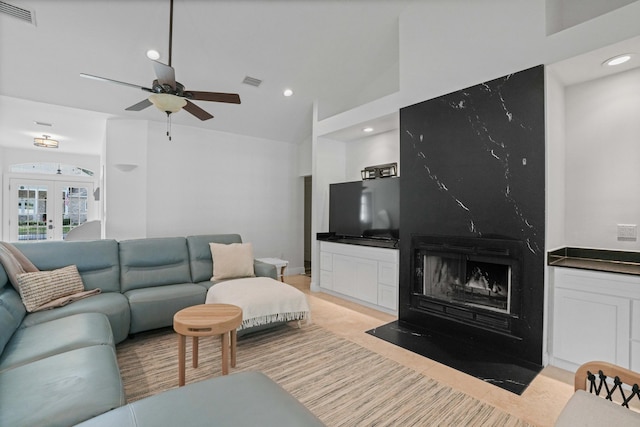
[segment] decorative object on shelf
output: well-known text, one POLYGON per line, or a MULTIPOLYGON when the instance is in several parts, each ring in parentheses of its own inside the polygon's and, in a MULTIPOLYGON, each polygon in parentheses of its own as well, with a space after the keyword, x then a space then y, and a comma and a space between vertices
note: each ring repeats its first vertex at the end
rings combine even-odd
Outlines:
POLYGON ((34 145, 39 147, 48 148, 58 148, 59 144, 58 140, 48 139, 51 137, 48 135, 43 135, 43 138, 34 138, 34 145))
POLYGON ((391 177, 397 176, 397 162, 392 163, 384 164, 374 166, 370 166, 366 167, 361 171, 361 175, 363 180, 380 178, 391 177))

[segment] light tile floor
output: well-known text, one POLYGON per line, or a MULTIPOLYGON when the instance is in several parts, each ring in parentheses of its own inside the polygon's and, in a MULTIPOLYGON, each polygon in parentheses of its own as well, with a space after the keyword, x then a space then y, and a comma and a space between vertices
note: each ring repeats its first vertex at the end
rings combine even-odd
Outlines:
POLYGON ((551 366, 546 366, 521 396, 516 395, 434 361, 401 348, 365 333, 365 331, 395 320, 394 316, 321 292, 310 292, 310 276, 301 275, 285 276, 286 282, 307 293, 312 315, 312 322, 326 328, 334 333, 436 380, 475 397, 536 426, 553 426, 561 410, 573 393, 573 373, 551 366))

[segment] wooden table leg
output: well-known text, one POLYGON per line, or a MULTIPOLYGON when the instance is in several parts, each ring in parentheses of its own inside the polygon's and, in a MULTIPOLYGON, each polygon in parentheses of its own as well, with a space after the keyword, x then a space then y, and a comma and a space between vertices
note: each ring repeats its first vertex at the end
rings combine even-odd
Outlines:
POLYGON ((280 278, 281 282, 284 282, 284 273, 286 266, 282 266, 281 269, 280 274, 280 278))
POLYGON ((197 336, 193 336, 192 339, 192 349, 193 355, 192 357, 193 367, 196 368, 198 367, 198 354, 199 340, 197 336))
POLYGON ((237 331, 238 330, 234 329, 230 331, 231 337, 230 345, 231 357, 231 367, 236 367, 236 351, 237 335, 237 331))
POLYGON ((185 384, 185 368, 186 338, 184 335, 178 334, 178 353, 179 383, 179 387, 184 386, 185 384))
POLYGON ((222 375, 227 375, 229 370, 229 349, 230 345, 229 340, 229 334, 230 333, 226 332, 221 335, 222 359, 222 375))

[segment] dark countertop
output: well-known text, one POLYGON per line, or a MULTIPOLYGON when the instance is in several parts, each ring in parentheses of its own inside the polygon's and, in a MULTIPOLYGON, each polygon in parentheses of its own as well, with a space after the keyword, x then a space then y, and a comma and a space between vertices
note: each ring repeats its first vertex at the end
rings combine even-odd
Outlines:
POLYGON ((567 247, 548 252, 547 264, 550 266, 573 268, 606 272, 636 275, 640 275, 640 252, 615 251, 611 250, 576 248, 567 247))
POLYGON ((327 233, 317 233, 317 240, 321 241, 354 245, 394 249, 398 249, 399 245, 399 240, 395 239, 377 238, 342 236, 338 236, 327 233))

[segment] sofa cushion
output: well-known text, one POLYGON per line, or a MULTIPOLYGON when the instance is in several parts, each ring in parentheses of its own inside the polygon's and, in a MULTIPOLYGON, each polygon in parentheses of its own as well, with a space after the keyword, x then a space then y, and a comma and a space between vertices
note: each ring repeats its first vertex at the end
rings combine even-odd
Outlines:
POLYGON ((186 307, 203 303, 206 295, 206 289, 202 286, 190 283, 179 283, 179 284, 151 287, 141 289, 137 289, 126 292, 125 295, 128 299, 131 312, 131 320, 130 333, 134 333, 173 325, 173 317, 176 312, 186 307))
POLYGON ((9 342, 0 356, 0 373, 13 368, 54 355, 79 348, 95 345, 106 345, 115 346, 109 322, 106 316, 100 313, 82 313, 54 320, 29 327, 18 329, 9 342))
POLYGON ((290 394, 262 373, 254 372, 246 372, 208 379, 164 392, 132 403, 82 423, 81 427, 116 427, 197 426, 237 427, 250 426, 272 427, 293 426, 325 426, 322 422, 290 394))
POLYGON ((71 265, 63 268, 50 271, 42 271, 17 274, 17 280, 20 294, 27 311, 32 312, 37 311, 41 306, 54 300, 63 297, 84 291, 84 285, 75 265, 71 265))
POLYGON ((94 241, 54 241, 22 243, 14 243, 15 247, 23 253, 41 270, 52 270, 74 264, 76 265, 87 290, 100 288, 102 292, 120 292, 120 269, 118 247, 118 242, 114 240, 98 240, 94 241))
POLYGON ((185 237, 172 237, 170 238, 150 238, 121 241, 119 247, 121 270, 121 291, 125 292, 136 289, 191 282, 191 276, 189 264, 189 256, 185 237))
POLYGON ((227 244, 209 243, 212 256, 213 268, 213 274, 210 281, 217 281, 227 279, 249 277, 255 277, 253 265, 254 261, 253 254, 253 247, 251 243, 239 243, 227 244))
POLYGON ((0 354, 15 332, 19 327, 26 314, 26 311, 17 292, 13 288, 12 286, 8 286, 0 288, 0 354))
POLYGON ((73 350, 43 359, 0 373, 0 425, 13 427, 50 425, 71 426, 125 404, 125 396, 114 349, 110 346, 98 345, 73 350))
POLYGON ((187 240, 192 278, 193 283, 209 281, 212 276, 213 267, 212 256, 209 243, 231 244, 232 243, 242 243, 240 234, 211 234, 209 235, 200 235, 188 236, 187 240))
POLYGON ((115 343, 118 343, 126 339, 129 333, 130 319, 130 310, 127 298, 123 294, 112 292, 96 295, 80 300, 68 305, 50 310, 42 311, 28 314, 22 322, 21 327, 30 327, 30 326, 80 313, 101 313, 107 316, 110 323, 115 343))
POLYGON ((620 427, 640 426, 640 413, 634 411, 583 390, 577 390, 568 402, 561 412, 556 422, 555 427, 573 427, 575 426, 588 427, 613 426, 620 427))

